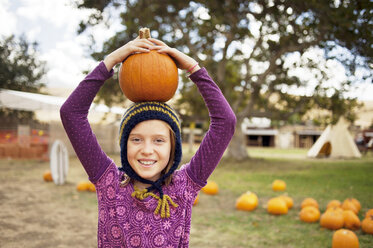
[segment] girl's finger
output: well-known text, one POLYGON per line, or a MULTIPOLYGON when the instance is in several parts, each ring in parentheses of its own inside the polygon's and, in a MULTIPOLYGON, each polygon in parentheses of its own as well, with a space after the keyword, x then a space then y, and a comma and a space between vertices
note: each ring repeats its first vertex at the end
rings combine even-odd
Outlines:
POLYGON ((138 46, 149 48, 149 49, 155 47, 154 43, 152 43, 149 41, 145 42, 147 41, 140 41, 138 44, 138 46))
POLYGON ((148 40, 156 44, 157 45, 167 46, 165 43, 157 39, 153 38, 148 38, 148 40))
POLYGON ((132 52, 137 53, 146 53, 150 52, 150 50, 146 48, 138 48, 132 52))
POLYGON ((155 44, 150 43, 150 44, 146 42, 140 41, 139 42, 132 44, 136 47, 149 49, 153 49, 154 45, 155 44))
POLYGON ((153 44, 153 49, 156 50, 166 49, 165 48, 164 46, 154 46, 153 44))
POLYGON ((164 47, 155 47, 157 48, 153 50, 155 50, 159 53, 164 54, 168 54, 168 49, 164 47))

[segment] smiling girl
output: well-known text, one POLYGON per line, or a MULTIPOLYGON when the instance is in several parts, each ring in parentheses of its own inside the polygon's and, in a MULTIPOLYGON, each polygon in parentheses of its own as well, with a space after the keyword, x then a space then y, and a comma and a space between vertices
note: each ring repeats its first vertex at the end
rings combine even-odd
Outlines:
POLYGON ((218 87, 213 81, 205 69, 200 67, 194 59, 156 39, 141 39, 137 38, 112 52, 83 80, 66 101, 60 111, 63 124, 76 153, 91 180, 95 184, 98 202, 98 247, 189 247, 192 205, 199 191, 206 183, 208 178, 218 164, 233 135, 236 123, 235 115, 218 87), (103 152, 96 139, 87 120, 88 110, 95 96, 105 81, 113 75, 113 67, 134 53, 147 52, 154 50, 172 57, 179 69, 186 70, 190 73, 189 78, 194 82, 205 102, 210 115, 210 126, 198 150, 191 160, 178 169, 182 154, 180 122, 176 113, 168 104, 161 102, 143 102, 135 103, 127 109, 123 116, 120 127, 121 166, 117 167, 113 161, 103 152))

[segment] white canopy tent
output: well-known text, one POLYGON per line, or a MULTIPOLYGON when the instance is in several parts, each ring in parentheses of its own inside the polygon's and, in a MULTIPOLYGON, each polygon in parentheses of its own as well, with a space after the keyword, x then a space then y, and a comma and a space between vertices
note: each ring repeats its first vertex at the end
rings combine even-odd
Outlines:
MULTIPOLYGON (((24 110, 28 111, 47 110, 53 110, 58 111, 66 99, 66 98, 47 95, 18 91, 4 89, 0 89, 0 106, 12 109, 24 110)), ((114 107, 109 108, 108 106, 101 104, 92 104, 90 110, 98 112, 120 114, 124 114, 124 108, 114 107)))
MULTIPOLYGON (((0 108, 4 107, 4 108, 28 111, 34 112, 36 119, 49 124, 49 141, 51 145, 56 140, 62 141, 66 146, 69 154, 75 154, 69 141, 65 131, 62 126, 59 110, 67 98, 47 95, 9 90, 4 89, 0 89, 0 108)), ((101 104, 92 104, 88 116, 89 121, 93 130, 103 149, 109 153, 114 153, 118 152, 119 146, 117 145, 118 135, 118 129, 120 117, 125 112, 125 108, 115 107, 109 108, 108 106, 101 104)))
MULTIPOLYGON (((30 111, 34 112, 37 119, 41 121, 46 122, 55 121, 60 122, 60 115, 59 111, 62 105, 66 100, 66 98, 54 96, 32 93, 12 90, 0 89, 0 107, 5 107, 5 108, 21 110, 30 111)), ((106 121, 104 122, 109 123, 114 122, 118 119, 117 115, 122 115, 125 110, 124 108, 114 107, 109 107, 103 104, 96 104, 92 103, 88 116, 90 123, 102 123, 103 118, 105 114, 110 114, 109 116, 105 116, 106 121)))
POLYGON ((344 118, 340 118, 336 125, 330 125, 326 128, 318 139, 308 152, 307 155, 309 157, 319 157, 342 158, 360 158, 361 154, 358 149, 351 135, 348 130, 348 123, 344 118))

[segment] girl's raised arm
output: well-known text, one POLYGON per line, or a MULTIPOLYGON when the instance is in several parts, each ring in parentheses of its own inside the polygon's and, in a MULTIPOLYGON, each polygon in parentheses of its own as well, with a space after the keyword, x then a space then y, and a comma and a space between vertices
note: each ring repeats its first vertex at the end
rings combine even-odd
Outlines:
POLYGON ((205 185, 206 181, 218 164, 232 137, 233 136, 236 124, 236 118, 234 113, 218 86, 215 83, 204 68, 201 69, 197 62, 192 58, 174 48, 170 48, 163 42, 153 38, 149 38, 150 41, 157 45, 154 49, 161 53, 165 53, 172 57, 177 64, 178 68, 186 70, 191 73, 190 78, 196 85, 204 100, 208 109, 210 118, 211 120, 209 129, 196 153, 187 166, 188 175, 197 183, 201 186, 205 185))
POLYGON ((210 124, 209 129, 206 134, 196 153, 191 160, 187 168, 188 175, 201 186, 205 185, 208 178, 216 167, 223 155, 234 133, 236 124, 236 116, 219 88, 208 74, 206 70, 203 68, 190 75, 190 79, 195 83, 204 100, 209 112, 210 120, 210 124))
POLYGON ((87 117, 90 106, 97 93, 106 80, 112 76, 113 72, 112 68, 118 63, 122 62, 127 57, 133 53, 144 52, 148 52, 155 44, 145 39, 136 39, 127 43, 110 54, 89 74, 85 78, 72 93, 63 105, 60 110, 61 119, 67 134, 72 144, 77 155, 89 176, 90 180, 94 182, 98 180, 112 161, 102 150, 95 136, 92 131, 89 123, 87 117))
POLYGON ((92 182, 97 181, 112 161, 102 150, 95 136, 92 131, 87 118, 90 106, 94 98, 106 79, 112 76, 113 72, 106 69, 105 65, 101 62, 92 72, 85 77, 85 78, 72 93, 62 106, 60 110, 60 114, 63 125, 73 147, 78 157, 92 182))

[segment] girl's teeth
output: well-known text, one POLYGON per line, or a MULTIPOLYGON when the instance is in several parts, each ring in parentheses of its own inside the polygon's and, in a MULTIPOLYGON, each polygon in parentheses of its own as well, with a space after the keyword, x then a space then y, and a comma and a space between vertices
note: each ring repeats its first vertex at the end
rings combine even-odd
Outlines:
POLYGON ((154 161, 138 161, 142 164, 147 165, 151 165, 155 163, 154 161))

